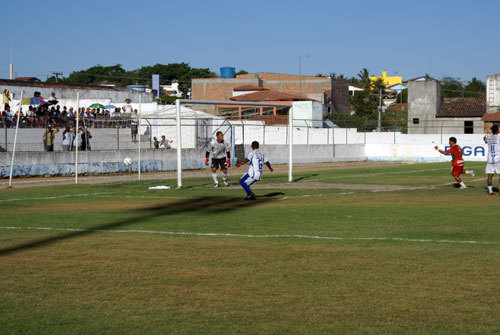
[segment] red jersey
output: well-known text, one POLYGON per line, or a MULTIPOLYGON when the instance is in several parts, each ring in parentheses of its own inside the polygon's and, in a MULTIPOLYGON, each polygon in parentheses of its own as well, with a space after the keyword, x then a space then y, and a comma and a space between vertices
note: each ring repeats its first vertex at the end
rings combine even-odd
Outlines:
POLYGON ((446 151, 445 154, 451 154, 452 156, 452 166, 462 166, 464 165, 464 161, 462 155, 462 150, 460 146, 455 144, 446 151))

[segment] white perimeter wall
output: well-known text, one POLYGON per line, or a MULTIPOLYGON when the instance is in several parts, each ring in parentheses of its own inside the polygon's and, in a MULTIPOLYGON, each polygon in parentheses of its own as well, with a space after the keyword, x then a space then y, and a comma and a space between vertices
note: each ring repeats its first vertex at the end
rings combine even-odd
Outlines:
MULTIPOLYGON (((483 141, 483 134, 402 134, 398 132, 358 132, 353 128, 325 128, 293 127, 293 145, 313 145, 364 144, 366 160, 399 161, 432 162, 449 161, 450 157, 439 154, 433 147, 437 145, 443 150, 448 144, 448 139, 453 136, 457 138, 458 144, 462 147, 465 161, 486 161, 487 148, 483 141)), ((283 145, 287 143, 288 126, 266 126, 255 124, 245 124, 244 128, 240 126, 235 126, 235 144, 250 145, 252 141, 256 140, 265 145, 283 145)))

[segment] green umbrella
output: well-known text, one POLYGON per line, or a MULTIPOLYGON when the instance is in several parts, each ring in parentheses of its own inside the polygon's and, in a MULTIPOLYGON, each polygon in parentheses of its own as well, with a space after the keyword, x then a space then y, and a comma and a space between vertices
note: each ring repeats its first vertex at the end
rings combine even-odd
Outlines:
POLYGON ((97 103, 95 103, 91 105, 90 104, 89 108, 95 108, 104 109, 105 107, 104 105, 97 103))

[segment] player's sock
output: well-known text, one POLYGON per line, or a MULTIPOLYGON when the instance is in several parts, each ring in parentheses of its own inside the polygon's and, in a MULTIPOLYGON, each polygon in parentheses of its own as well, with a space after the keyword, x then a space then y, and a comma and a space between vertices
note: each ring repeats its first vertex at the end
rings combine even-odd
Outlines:
POLYGON ((222 173, 222 177, 224 185, 228 186, 229 185, 227 181, 227 173, 222 173))
POLYGON ((472 176, 473 177, 475 177, 475 174, 473 170, 466 170, 465 173, 472 176))
POLYGON ((488 184, 488 192, 489 194, 493 194, 492 185, 493 184, 488 184))
POLYGON ((212 173, 212 177, 215 184, 218 184, 217 173, 212 173))
POLYGON ((460 181, 459 184, 461 189, 465 189, 466 187, 466 186, 463 181, 460 181))
POLYGON ((246 192, 248 196, 252 195, 253 194, 251 190, 250 189, 250 188, 245 182, 241 181, 240 184, 242 187, 246 192))

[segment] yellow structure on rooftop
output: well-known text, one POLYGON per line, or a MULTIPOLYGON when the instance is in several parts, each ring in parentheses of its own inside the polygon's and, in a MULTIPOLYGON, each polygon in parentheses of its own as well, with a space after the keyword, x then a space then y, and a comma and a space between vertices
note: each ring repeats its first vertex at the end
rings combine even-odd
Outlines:
POLYGON ((372 83, 380 79, 382 79, 383 84, 387 87, 397 84, 399 84, 403 83, 402 77, 400 76, 387 76, 387 72, 385 71, 384 70, 381 77, 375 76, 370 76, 369 78, 372 83))

